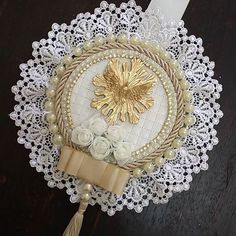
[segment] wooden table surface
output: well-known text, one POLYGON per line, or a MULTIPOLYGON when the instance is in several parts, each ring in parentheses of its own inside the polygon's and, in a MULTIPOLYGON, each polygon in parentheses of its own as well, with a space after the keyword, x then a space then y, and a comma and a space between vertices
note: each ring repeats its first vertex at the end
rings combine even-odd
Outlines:
MULTIPOLYGON (((225 115, 217 127, 220 143, 210 152, 209 167, 208 171, 195 175, 189 191, 174 195, 168 204, 162 205, 151 204, 139 214, 125 209, 111 217, 101 211, 99 206, 89 207, 86 213, 81 235, 97 236, 159 236, 175 235, 200 236, 208 235, 221 236, 236 236, 236 81, 236 13, 236 0, 191 0, 184 17, 189 33, 204 38, 205 54, 216 62, 215 77, 222 84, 224 89, 221 95, 220 104, 225 115)), ((35 236, 54 236, 61 235, 69 220, 76 210, 78 206, 70 203, 65 190, 52 189, 48 188, 42 174, 38 174, 29 164, 28 151, 21 145, 17 144, 17 129, 7 115, 12 111, 15 103, 10 89, 20 77, 18 65, 31 57, 31 43, 46 36, 53 22, 68 23, 77 13, 91 11, 99 5, 99 0, 59 0, 55 1, 43 0, 0 0, 0 23, 1 35, 0 39, 1 93, 1 114, 0 118, 1 132, 0 179, 0 235, 35 236)), ((141 0, 137 1, 145 10, 149 3, 149 0, 141 0)), ((114 2, 120 4, 120 0, 114 2)))

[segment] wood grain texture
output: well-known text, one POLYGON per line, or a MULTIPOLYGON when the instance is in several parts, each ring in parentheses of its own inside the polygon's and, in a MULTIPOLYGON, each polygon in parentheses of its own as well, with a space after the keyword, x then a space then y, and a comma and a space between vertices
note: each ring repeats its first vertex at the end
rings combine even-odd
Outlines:
MULTIPOLYGON (((140 214, 125 209, 111 218, 105 213, 101 212, 98 206, 88 208, 82 229, 81 236, 106 236, 110 235, 117 236, 164 236, 173 235, 202 236, 206 235, 223 236, 236 236, 236 105, 235 79, 236 71, 236 31, 235 27, 236 19, 236 0, 192 0, 184 16, 189 33, 204 38, 205 53, 216 62, 215 76, 224 87, 220 103, 225 115, 217 129, 220 142, 210 153, 209 170, 195 176, 189 191, 174 195, 168 204, 162 205, 155 205, 151 204, 140 214)), ((1 143, 2 151, 0 157, 0 235, 39 236, 54 236, 61 235, 69 220, 76 210, 77 206, 69 202, 68 197, 64 190, 52 189, 48 188, 42 174, 38 174, 35 170, 29 167, 29 151, 15 141, 17 129, 8 116, 15 104, 10 88, 20 78, 18 65, 31 57, 31 42, 46 37, 53 22, 69 22, 79 12, 91 11, 99 4, 99 0, 65 0, 51 1, 43 0, 39 1, 33 0, 0 0, 0 23, 1 35, 0 39, 1 91, 0 96, 1 114, 0 118, 1 132, 1 143)), ((138 0, 137 2, 145 9, 150 1, 138 0)), ((118 4, 122 1, 113 1, 118 4)))

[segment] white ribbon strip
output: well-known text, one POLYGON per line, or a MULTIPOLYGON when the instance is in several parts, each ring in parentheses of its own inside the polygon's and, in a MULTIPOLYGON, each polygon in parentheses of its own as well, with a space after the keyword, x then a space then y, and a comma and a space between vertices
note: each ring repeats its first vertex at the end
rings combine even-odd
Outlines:
POLYGON ((148 10, 158 10, 165 16, 167 20, 177 21, 181 20, 182 17, 185 11, 190 0, 151 0, 151 1, 147 9, 148 10))

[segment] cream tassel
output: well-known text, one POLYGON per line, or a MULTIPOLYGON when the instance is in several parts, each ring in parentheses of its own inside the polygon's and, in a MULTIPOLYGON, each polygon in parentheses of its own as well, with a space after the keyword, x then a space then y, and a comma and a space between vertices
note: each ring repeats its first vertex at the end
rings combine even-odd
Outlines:
POLYGON ((81 198, 80 205, 78 210, 72 218, 69 223, 63 234, 63 236, 79 236, 83 221, 84 216, 84 212, 86 211, 88 204, 89 199, 90 197, 89 192, 91 191, 92 187, 92 185, 90 184, 85 184, 84 187, 84 192, 81 196, 81 198))

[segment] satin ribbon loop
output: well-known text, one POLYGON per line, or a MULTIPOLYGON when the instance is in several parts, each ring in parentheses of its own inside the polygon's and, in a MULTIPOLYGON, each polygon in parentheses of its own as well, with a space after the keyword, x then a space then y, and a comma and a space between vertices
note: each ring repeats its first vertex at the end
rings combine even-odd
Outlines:
POLYGON ((57 166, 58 170, 62 171, 66 173, 80 178, 92 184, 96 185, 105 189, 118 195, 122 194, 125 186, 127 183, 130 176, 130 172, 121 168, 121 167, 108 163, 104 161, 100 161, 92 158, 89 154, 72 148, 68 146, 62 147, 60 158, 57 166))

